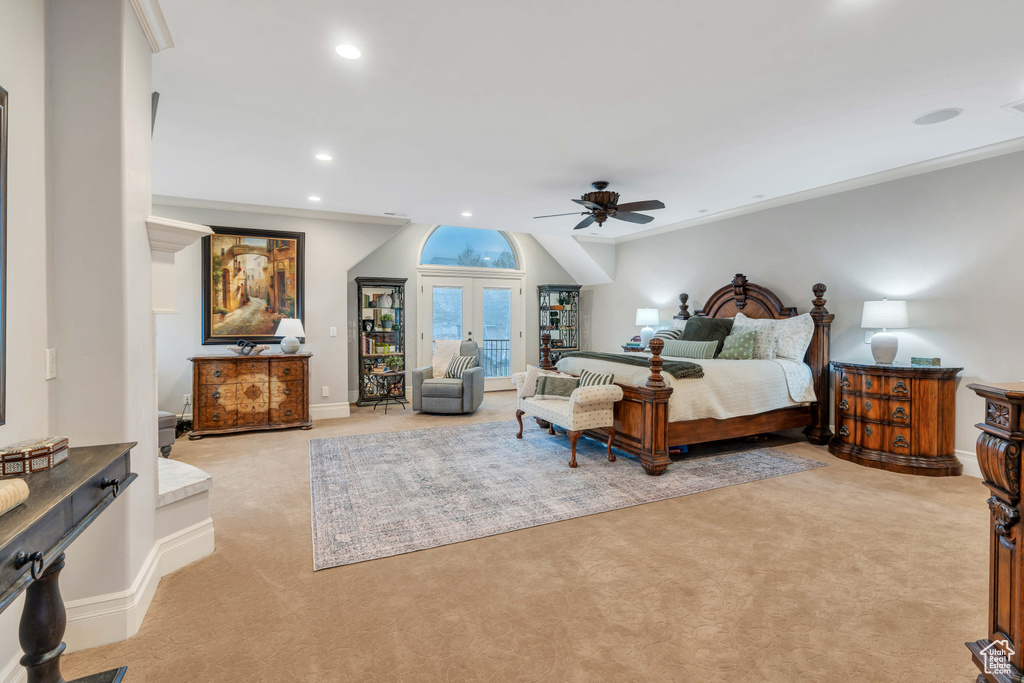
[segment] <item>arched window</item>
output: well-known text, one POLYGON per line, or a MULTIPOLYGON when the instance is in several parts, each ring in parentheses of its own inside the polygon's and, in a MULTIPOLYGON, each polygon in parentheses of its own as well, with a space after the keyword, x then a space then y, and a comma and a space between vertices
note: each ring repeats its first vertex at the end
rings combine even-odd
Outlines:
POLYGON ((516 270, 518 266, 515 251, 507 238, 499 231, 441 225, 427 238, 421 253, 420 264, 445 266, 485 268, 516 270))

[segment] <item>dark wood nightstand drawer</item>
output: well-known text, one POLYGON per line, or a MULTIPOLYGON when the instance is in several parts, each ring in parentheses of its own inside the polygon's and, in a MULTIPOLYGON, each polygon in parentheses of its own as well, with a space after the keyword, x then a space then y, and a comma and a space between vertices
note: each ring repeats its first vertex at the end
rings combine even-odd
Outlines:
POLYGON ((214 384, 234 383, 236 376, 236 365, 235 361, 229 360, 223 361, 203 361, 198 364, 199 378, 199 384, 207 385, 214 384))
POLYGON ((840 415, 852 417, 856 415, 857 410, 856 406, 859 396, 854 394, 843 392, 837 405, 838 410, 840 415))
POLYGON ((882 394, 884 390, 882 379, 871 375, 866 375, 861 378, 861 393, 882 394))
POLYGON ((856 412, 858 417, 865 420, 881 421, 885 419, 887 406, 887 399, 861 395, 855 399, 856 412))
POLYGON ((890 425, 887 431, 887 441, 885 449, 898 454, 910 454, 911 450, 912 434, 910 427, 890 425))
POLYGON ((843 371, 838 371, 837 374, 838 389, 844 392, 857 393, 860 389, 860 376, 855 373, 851 373, 843 371))
POLYGON ((856 420, 843 417, 837 420, 837 438, 843 442, 849 444, 856 444, 857 440, 857 432, 858 424, 856 420))
POLYGON ((877 450, 881 449, 885 443, 886 427, 883 425, 871 423, 858 423, 858 445, 865 448, 877 450))
POLYGON ((898 377, 885 377, 885 393, 891 396, 910 399, 913 380, 908 378, 898 377))
POLYGON ((887 421, 896 424, 910 424, 912 420, 912 404, 908 401, 888 400, 888 416, 887 421))

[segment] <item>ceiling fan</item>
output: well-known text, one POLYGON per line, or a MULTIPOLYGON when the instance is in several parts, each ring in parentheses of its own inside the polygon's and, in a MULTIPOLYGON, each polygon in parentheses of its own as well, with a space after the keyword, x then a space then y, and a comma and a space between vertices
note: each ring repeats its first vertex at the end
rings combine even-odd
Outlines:
POLYGON ((638 201, 618 205, 619 193, 607 191, 608 181, 596 181, 591 184, 597 191, 585 193, 580 199, 571 200, 584 207, 589 211, 538 216, 534 219, 578 214, 587 216, 575 226, 574 231, 586 228, 595 222, 601 226, 609 217, 633 223, 644 224, 654 221, 653 217, 641 214, 635 211, 646 211, 666 208, 664 203, 658 200, 638 201))

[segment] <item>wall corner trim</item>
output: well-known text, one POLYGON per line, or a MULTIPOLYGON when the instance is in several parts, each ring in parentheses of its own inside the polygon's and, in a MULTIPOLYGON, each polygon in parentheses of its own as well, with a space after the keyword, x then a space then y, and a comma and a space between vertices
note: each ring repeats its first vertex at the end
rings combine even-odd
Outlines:
POLYGON ((173 40, 160 6, 159 0, 130 0, 133 9, 154 54, 174 46, 173 40))

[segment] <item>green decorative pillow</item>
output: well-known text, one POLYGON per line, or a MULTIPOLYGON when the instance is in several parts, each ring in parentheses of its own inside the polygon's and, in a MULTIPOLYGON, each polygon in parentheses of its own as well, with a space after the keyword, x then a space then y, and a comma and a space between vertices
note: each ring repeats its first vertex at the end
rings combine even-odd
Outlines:
POLYGON ((718 345, 718 341, 695 341, 667 340, 661 355, 674 357, 696 359, 709 359, 714 358, 718 345))
POLYGON ((734 321, 729 318, 712 318, 692 317, 687 320, 683 333, 682 340, 687 341, 717 341, 716 356, 721 353, 726 337, 731 333, 734 321))
POLYGON ((546 375, 538 377, 537 388, 535 398, 540 399, 546 399, 569 400, 572 393, 580 385, 580 379, 575 377, 567 376, 561 376, 546 375))
POLYGON ((610 385, 614 384, 614 377, 613 373, 604 374, 590 371, 582 368, 579 379, 579 386, 583 387, 603 385, 610 385))
POLYGON ((754 358, 754 347, 757 333, 754 331, 748 331, 730 335, 725 339, 722 351, 717 357, 723 359, 742 360, 749 360, 754 358))

